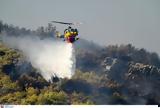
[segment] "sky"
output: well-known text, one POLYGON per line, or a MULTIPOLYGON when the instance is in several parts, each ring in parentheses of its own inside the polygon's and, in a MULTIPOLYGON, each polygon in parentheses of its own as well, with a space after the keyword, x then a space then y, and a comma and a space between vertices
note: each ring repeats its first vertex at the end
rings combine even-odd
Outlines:
MULTIPOLYGON (((128 44, 130 43, 139 48, 144 48, 150 51, 158 52, 160 56, 160 0, 0 0, 0 20, 9 24, 12 24, 17 26, 24 27, 31 29, 35 29, 41 26, 46 26, 50 21, 55 20, 69 22, 82 22, 82 25, 76 26, 79 31, 79 36, 83 38, 101 45, 118 44, 118 45, 123 44, 128 44)), ((67 26, 56 24, 58 30, 62 31, 67 26)))

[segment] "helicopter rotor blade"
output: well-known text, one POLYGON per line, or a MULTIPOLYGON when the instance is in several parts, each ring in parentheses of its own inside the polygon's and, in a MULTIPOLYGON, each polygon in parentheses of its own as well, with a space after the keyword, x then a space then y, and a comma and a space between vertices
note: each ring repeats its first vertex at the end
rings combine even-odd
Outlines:
POLYGON ((75 25, 73 23, 69 23, 56 21, 51 21, 52 23, 56 23, 69 25, 75 25))

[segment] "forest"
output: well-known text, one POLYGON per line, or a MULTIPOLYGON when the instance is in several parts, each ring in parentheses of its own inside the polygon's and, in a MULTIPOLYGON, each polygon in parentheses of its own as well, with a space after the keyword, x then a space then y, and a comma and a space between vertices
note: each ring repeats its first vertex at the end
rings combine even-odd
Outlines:
MULTIPOLYGON (((14 104, 29 105, 27 104, 36 105, 78 105, 99 105, 103 104, 108 105, 118 105, 116 104, 125 105, 155 105, 160 104, 160 86, 159 88, 160 80, 160 60, 159 55, 155 52, 149 52, 143 48, 135 48, 132 44, 100 46, 94 43, 87 40, 81 39, 79 41, 80 44, 75 44, 76 50, 76 71, 71 79, 64 78, 64 79, 53 77, 53 83, 46 81, 28 61, 26 61, 24 56, 21 51, 7 47, 0 38, 0 104, 14 104)), ((56 27, 50 24, 46 27, 38 27, 37 30, 32 30, 8 24, 0 20, 0 36, 13 36, 17 37, 33 35, 39 36, 41 39, 50 38, 54 38, 56 31, 56 27)))

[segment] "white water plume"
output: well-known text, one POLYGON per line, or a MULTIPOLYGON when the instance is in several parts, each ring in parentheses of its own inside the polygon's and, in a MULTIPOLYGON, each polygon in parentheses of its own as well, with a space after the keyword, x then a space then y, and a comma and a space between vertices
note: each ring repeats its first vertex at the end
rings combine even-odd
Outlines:
POLYGON ((73 44, 51 40, 52 39, 44 39, 42 40, 37 37, 33 36, 25 37, 15 37, 3 36, 2 39, 5 44, 12 48, 18 49, 21 50, 26 57, 29 62, 31 62, 32 66, 37 69, 38 69, 40 74, 48 81, 51 81, 52 77, 55 76, 59 77, 60 78, 71 78, 75 71, 75 55, 74 48, 73 44))

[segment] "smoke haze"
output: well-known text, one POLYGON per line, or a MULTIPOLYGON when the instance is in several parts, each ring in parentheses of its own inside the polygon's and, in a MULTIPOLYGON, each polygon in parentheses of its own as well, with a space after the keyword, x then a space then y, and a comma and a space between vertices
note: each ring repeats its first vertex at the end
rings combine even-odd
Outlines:
POLYGON ((40 74, 48 81, 52 81, 52 77, 55 76, 61 78, 71 78, 75 71, 75 57, 74 46, 71 44, 63 42, 56 41, 49 39, 45 39, 41 40, 40 38, 34 36, 22 37, 13 37, 3 36, 2 39, 4 43, 8 46, 12 48, 18 49, 23 52, 27 59, 27 61, 31 62, 32 66, 37 69, 40 74))

